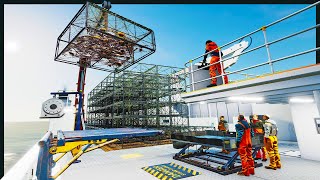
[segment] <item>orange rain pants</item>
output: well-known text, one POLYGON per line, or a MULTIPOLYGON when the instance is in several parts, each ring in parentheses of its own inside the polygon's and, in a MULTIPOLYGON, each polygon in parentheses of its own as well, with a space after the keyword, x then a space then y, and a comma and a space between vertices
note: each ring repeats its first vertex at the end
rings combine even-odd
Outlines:
POLYGON ((266 147, 261 147, 261 149, 257 152, 256 157, 256 158, 261 159, 267 159, 267 155, 266 157, 267 152, 266 147))
MULTIPOLYGON (((266 155, 267 153, 266 147, 265 146, 261 147, 261 149, 257 152, 256 157, 256 158, 261 159, 261 158, 263 159, 267 159, 266 155)), ((264 133, 262 129, 254 129, 255 134, 262 134, 264 133)))
POLYGON ((238 148, 238 152, 241 160, 242 166, 242 173, 246 175, 254 174, 254 161, 252 157, 252 148, 250 128, 246 129, 245 130, 241 140, 238 148))
MULTIPOLYGON (((216 85, 217 83, 217 78, 214 76, 217 76, 216 71, 217 70, 219 71, 217 72, 221 75, 223 71, 223 75, 224 73, 224 71, 222 67, 221 69, 221 64, 216 62, 219 62, 220 58, 216 56, 212 56, 211 61, 210 59, 210 64, 214 64, 214 65, 213 65, 209 67, 209 72, 211 79, 211 84, 212 84, 216 85), (213 63, 217 63, 215 64, 213 63)), ((228 84, 228 79, 227 75, 225 75, 223 77, 224 79, 224 83, 227 84, 228 84)))

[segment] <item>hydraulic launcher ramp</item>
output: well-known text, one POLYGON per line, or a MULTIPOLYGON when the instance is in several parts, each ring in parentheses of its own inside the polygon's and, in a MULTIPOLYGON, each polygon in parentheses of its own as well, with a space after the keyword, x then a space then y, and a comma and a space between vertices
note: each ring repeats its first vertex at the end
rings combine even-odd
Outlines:
MULTIPOLYGON (((84 154, 110 144, 121 140, 125 138, 131 138, 152 136, 156 136, 162 134, 163 132, 159 130, 151 130, 136 128, 114 128, 110 129, 94 130, 70 131, 58 131, 57 136, 53 138, 52 132, 48 131, 44 137, 39 141, 40 151, 38 157, 36 172, 37 179, 46 180, 57 179, 64 171, 74 163, 80 161, 77 161, 80 156, 84 154), (52 175, 52 169, 59 160, 68 152, 72 152, 73 158, 66 163, 56 174, 52 175), (58 155, 55 159, 53 157, 54 155, 58 155), (90 146, 95 145, 94 148, 90 146)), ((108 151, 112 150, 110 147, 108 151)))
MULTIPOLYGON (((185 145, 179 152, 174 155, 173 159, 177 160, 215 172, 224 175, 235 173, 241 170, 242 167, 237 150, 236 143, 236 133, 232 132, 225 133, 220 131, 207 130, 205 131, 198 131, 182 133, 176 133, 171 136, 173 143, 179 142, 185 145), (227 154, 221 152, 221 149, 226 150, 230 153, 227 154), (190 151, 190 147, 193 147, 196 146, 196 148, 190 151), (214 150, 219 148, 219 151, 214 150)), ((254 158, 256 154, 261 148, 263 145, 263 135, 257 135, 252 138, 252 150, 253 148, 252 157, 254 158)), ((261 162, 255 162, 254 165, 257 168, 263 165, 261 162)))

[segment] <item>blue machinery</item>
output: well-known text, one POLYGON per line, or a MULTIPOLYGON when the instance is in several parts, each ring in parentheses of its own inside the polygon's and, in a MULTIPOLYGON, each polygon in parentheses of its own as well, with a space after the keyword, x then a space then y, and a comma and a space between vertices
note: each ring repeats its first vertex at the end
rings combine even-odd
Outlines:
POLYGON ((77 161, 79 157, 83 154, 97 149, 103 146, 119 141, 120 139, 127 138, 139 137, 154 136, 162 134, 162 131, 158 130, 150 130, 135 128, 115 128, 111 129, 95 130, 71 131, 58 131, 57 137, 53 137, 52 132, 47 132, 43 138, 39 142, 40 149, 39 153, 36 173, 37 179, 44 180, 50 180, 55 179, 61 175, 71 164, 77 161), (72 152, 73 158, 58 172, 55 175, 51 176, 51 171, 57 161, 58 162, 67 152, 72 152), (53 154, 62 154, 54 160, 53 158, 53 154), (91 147, 94 143, 97 146, 91 147), (84 147, 81 149, 82 145, 84 147))
MULTIPOLYGON (((172 138, 174 144, 180 143, 180 147, 184 147, 180 151, 174 155, 173 159, 177 160, 197 166, 223 175, 228 175, 240 171, 242 167, 237 150, 235 138, 235 133, 225 133, 217 131, 208 130, 206 131, 199 131, 188 133, 182 133, 172 134, 171 138, 172 138), (228 150, 230 154, 226 154, 219 151, 217 152, 209 148, 215 148, 228 150), (188 149, 193 146, 200 146, 193 150, 188 149), (219 164, 216 167, 215 164, 219 164)), ((263 145, 263 135, 257 135, 252 138, 253 150, 253 158, 263 145)), ((255 167, 261 167, 262 163, 255 162, 255 167)))
MULTIPOLYGON (((84 120, 83 102, 83 96, 84 96, 82 92, 83 92, 84 84, 85 72, 81 72, 86 70, 80 70, 84 68, 81 68, 80 66, 79 79, 82 79, 81 81, 79 80, 80 84, 78 86, 78 91, 76 92, 65 92, 67 91, 59 92, 53 92, 49 94, 56 96, 58 94, 61 100, 61 97, 68 97, 69 94, 75 95, 75 107, 77 107, 77 112, 76 110, 75 117, 74 130, 83 130, 83 126, 81 116, 82 116, 84 120), (79 90, 80 86, 82 89, 79 90), (79 94, 79 99, 78 97, 79 94)), ((66 103, 68 103, 67 101, 66 103)))

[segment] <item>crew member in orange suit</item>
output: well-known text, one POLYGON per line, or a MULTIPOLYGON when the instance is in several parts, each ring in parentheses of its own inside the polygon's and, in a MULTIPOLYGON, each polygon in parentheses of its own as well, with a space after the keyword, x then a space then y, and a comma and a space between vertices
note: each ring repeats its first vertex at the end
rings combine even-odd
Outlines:
MULTIPOLYGON (((220 120, 218 126, 218 130, 226 133, 227 132, 229 131, 228 124, 228 123, 225 119, 224 121, 224 116, 220 116, 220 120)), ((222 153, 229 154, 230 152, 223 148, 222 149, 222 153)))
MULTIPOLYGON (((211 79, 211 84, 206 87, 209 87, 217 86, 217 78, 214 76, 217 76, 216 71, 216 69, 221 76, 222 72, 223 72, 224 75, 224 70, 221 64, 219 63, 220 59, 218 47, 216 43, 211 41, 212 40, 207 40, 206 43, 206 49, 205 53, 209 52, 213 50, 214 50, 213 52, 209 53, 211 55, 211 59, 210 62, 211 66, 209 68, 209 72, 211 79)), ((223 76, 224 80, 225 85, 226 84, 228 83, 228 79, 227 75, 225 75, 223 76)), ((203 61, 204 62, 206 62, 207 56, 208 55, 205 55, 203 61)), ((221 51, 221 56, 223 56, 222 52, 221 51)))
POLYGON ((254 133, 248 122, 245 119, 243 115, 239 115, 238 118, 238 122, 235 126, 236 130, 236 143, 241 161, 242 166, 242 170, 237 174, 240 175, 245 176, 254 175, 254 161, 252 155, 252 143, 251 139, 254 135, 254 133))
MULTIPOLYGON (((263 123, 264 125, 263 121, 262 121, 258 119, 258 115, 254 114, 252 119, 251 126, 252 127, 255 134, 264 134, 264 130, 263 123)), ((267 152, 265 147, 263 147, 265 146, 261 147, 261 149, 257 152, 255 160, 256 159, 262 159, 262 161, 267 161, 267 157, 266 156, 267 152)))

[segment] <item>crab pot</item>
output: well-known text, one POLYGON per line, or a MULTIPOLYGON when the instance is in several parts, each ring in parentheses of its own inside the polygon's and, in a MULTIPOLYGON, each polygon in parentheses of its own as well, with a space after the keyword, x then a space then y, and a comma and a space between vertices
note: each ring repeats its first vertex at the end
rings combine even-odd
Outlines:
POLYGON ((92 3, 88 2, 81 7, 81 8, 57 39, 57 43, 55 57, 55 61, 84 66, 90 68, 112 72, 115 71, 121 71, 140 61, 155 52, 156 48, 154 34, 152 30, 144 26, 92 3))

